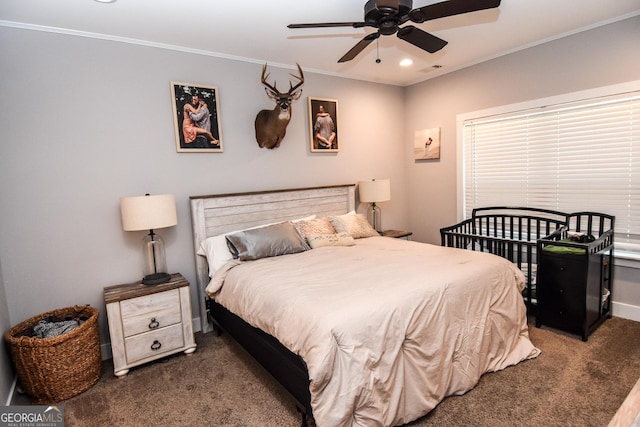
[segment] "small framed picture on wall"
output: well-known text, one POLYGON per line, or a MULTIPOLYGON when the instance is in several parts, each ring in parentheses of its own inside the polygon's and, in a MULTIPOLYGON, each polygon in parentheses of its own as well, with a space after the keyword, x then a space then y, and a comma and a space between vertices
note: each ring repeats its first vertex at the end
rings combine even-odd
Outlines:
POLYGON ((423 129, 415 132, 414 141, 414 160, 423 160, 440 159, 440 128, 431 128, 429 129, 423 129))
POLYGON ((223 152, 221 133, 218 87, 178 82, 171 82, 171 88, 176 148, 177 152, 223 152))
POLYGON ((311 152, 339 152, 339 147, 338 114, 337 115, 338 105, 337 100, 329 99, 308 97, 309 124, 310 144, 311 152))

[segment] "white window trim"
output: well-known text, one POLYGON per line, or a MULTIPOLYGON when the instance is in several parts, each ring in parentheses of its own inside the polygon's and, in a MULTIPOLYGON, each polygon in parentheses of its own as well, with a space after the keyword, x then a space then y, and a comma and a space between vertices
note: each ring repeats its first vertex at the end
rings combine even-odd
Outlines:
MULTIPOLYGON (((456 118, 456 129, 457 157, 456 161, 457 177, 457 220, 461 222, 464 218, 464 186, 465 182, 464 171, 463 148, 464 125, 465 121, 481 117, 503 114, 523 110, 538 108, 549 105, 573 102, 591 98, 606 96, 614 94, 640 90, 640 80, 628 82, 543 98, 470 112, 458 114, 456 118)), ((614 252, 616 259, 616 265, 640 269, 640 256, 635 253, 618 250, 614 252)))

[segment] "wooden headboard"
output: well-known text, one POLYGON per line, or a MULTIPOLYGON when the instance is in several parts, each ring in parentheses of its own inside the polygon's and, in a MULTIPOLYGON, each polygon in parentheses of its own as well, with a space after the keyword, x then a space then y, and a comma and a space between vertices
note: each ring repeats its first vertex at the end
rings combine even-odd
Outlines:
POLYGON ((314 214, 318 217, 343 214, 355 209, 355 184, 254 192, 190 197, 196 270, 202 332, 210 332, 212 328, 207 319, 206 298, 205 289, 209 281, 208 267, 205 257, 197 255, 201 243, 207 238, 251 227, 277 222, 291 220, 314 214))

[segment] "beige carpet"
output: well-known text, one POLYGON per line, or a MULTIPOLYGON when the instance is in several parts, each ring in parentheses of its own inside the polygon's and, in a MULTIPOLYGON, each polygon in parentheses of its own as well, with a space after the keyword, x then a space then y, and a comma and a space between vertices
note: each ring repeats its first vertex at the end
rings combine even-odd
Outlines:
MULTIPOLYGON (((563 426, 606 426, 640 375, 640 323, 618 318, 607 320, 585 343, 578 338, 547 329, 530 328, 531 339, 543 352, 538 358, 498 372, 484 375, 477 386, 465 395, 447 398, 429 414, 409 426, 563 426)), ((191 356, 181 354, 134 369, 123 379, 114 378, 110 361, 104 362, 102 379, 88 391, 63 403, 66 427, 83 426, 270 426, 300 426, 300 417, 289 397, 228 337, 197 333, 198 350, 191 356)))

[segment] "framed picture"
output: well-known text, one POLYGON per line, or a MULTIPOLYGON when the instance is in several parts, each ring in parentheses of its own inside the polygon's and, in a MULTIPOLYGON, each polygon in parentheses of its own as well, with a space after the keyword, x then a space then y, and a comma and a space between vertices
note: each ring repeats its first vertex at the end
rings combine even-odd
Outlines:
POLYGON ((223 152, 219 112, 219 96, 217 87, 178 82, 171 82, 171 88, 176 147, 177 152, 223 152))
POLYGON ((339 148, 339 137, 337 108, 338 110, 337 100, 308 97, 310 144, 311 152, 338 152, 339 148))
POLYGON ((440 128, 432 128, 430 129, 424 129, 415 132, 414 143, 414 159, 419 160, 440 159, 440 128))

